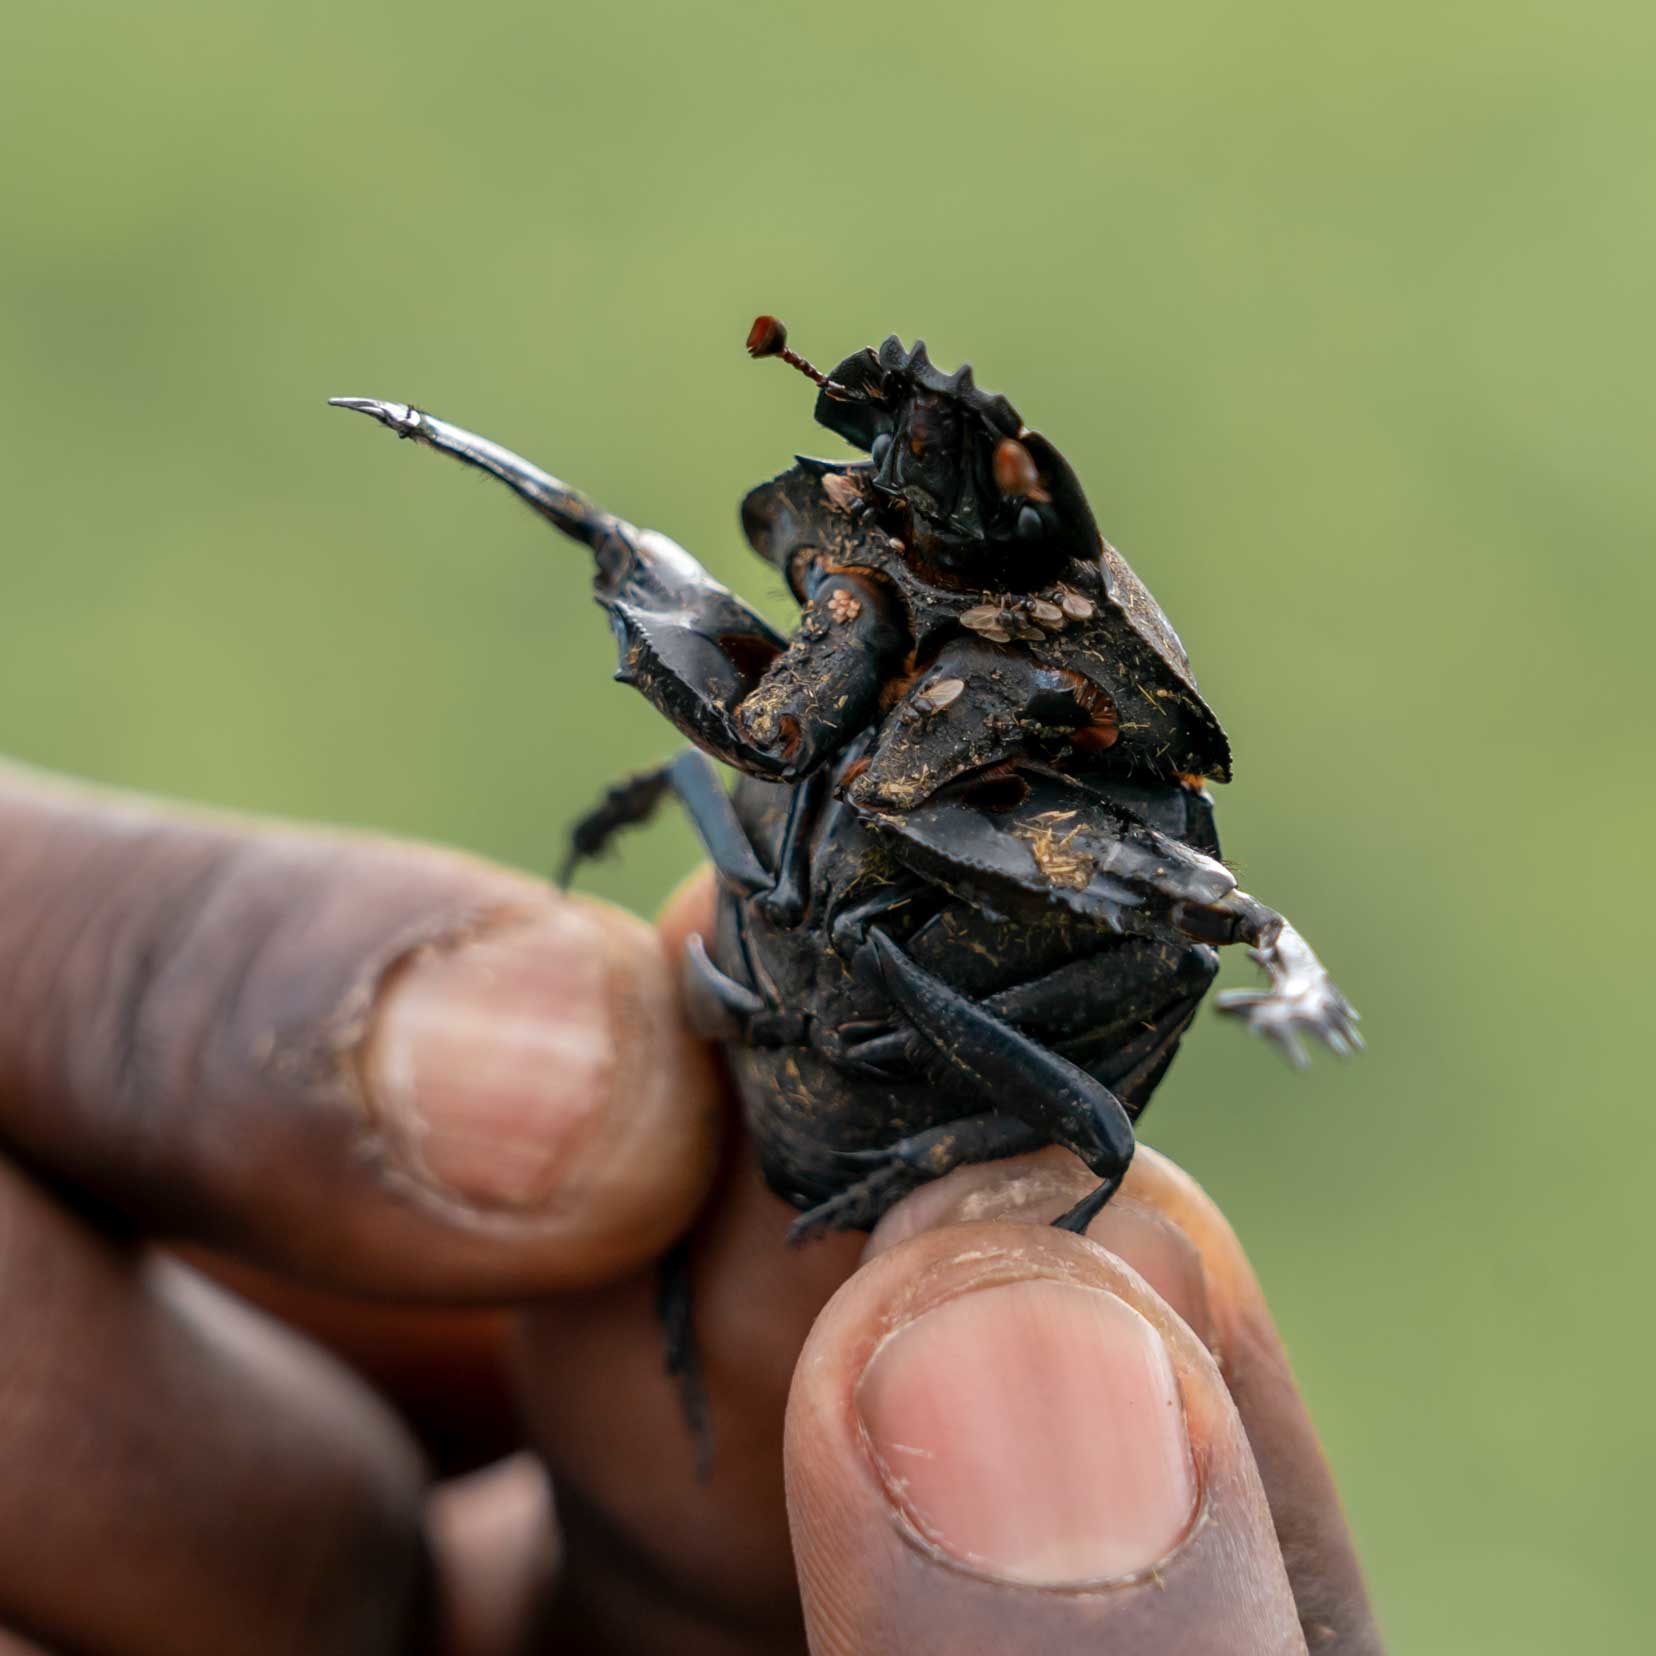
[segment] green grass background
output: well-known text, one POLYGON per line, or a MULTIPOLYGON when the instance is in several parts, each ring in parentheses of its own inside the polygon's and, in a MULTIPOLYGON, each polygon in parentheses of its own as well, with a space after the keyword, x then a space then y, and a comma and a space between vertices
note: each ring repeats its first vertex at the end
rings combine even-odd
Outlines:
MULTIPOLYGON (((1236 1030, 1204 1016, 1147 1125, 1228 1207, 1267 1284, 1329 1445, 1396 1649, 1438 1653, 1643 1649, 1652 1624, 1649 1201, 1656 1130, 1648 1065, 1651 703, 1653 12, 1633 3, 1238 4, 697 6, 155 3, 12 7, 0 49, 0 751, 98 779, 271 813, 377 825, 547 869, 566 823, 609 776, 666 750, 666 728, 619 686, 579 556, 488 485, 322 405, 331 392, 409 398, 521 448, 634 520, 663 526, 780 617, 781 588, 738 541, 736 501, 796 450, 836 452, 793 376, 740 354, 750 316, 774 309, 819 360, 896 331, 976 368, 1069 453, 1105 526, 1177 621, 1239 756, 1220 821, 1249 887, 1299 920, 1364 1012, 1369 1055, 1294 1078, 1236 1030)), ((685 832, 665 826, 594 876, 597 889, 648 911, 694 857, 685 832)))

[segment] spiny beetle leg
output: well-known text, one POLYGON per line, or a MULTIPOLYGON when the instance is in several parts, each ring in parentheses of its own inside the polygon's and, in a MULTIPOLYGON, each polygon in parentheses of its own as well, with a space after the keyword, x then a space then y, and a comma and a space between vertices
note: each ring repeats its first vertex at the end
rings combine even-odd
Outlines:
POLYGON ((368 398, 335 398, 334 404, 367 414, 399 435, 443 452, 498 479, 559 530, 590 548, 595 566, 593 593, 609 616, 619 649, 618 678, 637 687, 664 716, 698 746, 755 776, 778 777, 787 767, 779 752, 755 745, 737 726, 734 709, 760 685, 770 664, 783 654, 786 642, 759 614, 711 576, 692 555, 660 532, 637 527, 601 508, 556 477, 497 443, 408 405, 368 398))
POLYGON ((712 962, 700 934, 691 934, 687 942, 683 966, 683 975, 686 1009, 691 1028, 701 1039, 743 1041, 753 1021, 767 1010, 764 1000, 754 991, 731 978, 712 962))
POLYGON ((777 862, 777 874, 770 890, 759 901, 766 920, 779 929, 791 930, 802 922, 808 905, 812 842, 829 794, 829 772, 819 769, 796 786, 788 805, 777 862))
POLYGON ((742 895, 750 896, 770 888, 773 878, 761 863, 712 762, 700 752, 688 749, 669 763, 668 770, 672 785, 721 880, 742 895))
POLYGON ((1039 1132, 1042 1142, 1054 1142, 1076 1153, 1105 1185, 1093 1198, 1100 1207, 1125 1174, 1135 1147, 1131 1120, 1119 1099, 1107 1086, 939 980, 912 961, 876 926, 868 934, 887 991, 900 1011, 955 1075, 1004 1113, 1015 1116, 1039 1132))
POLYGON ((796 1244, 829 1229, 869 1229, 898 1198, 920 1184, 930 1182, 965 1164, 997 1160, 1038 1148, 1047 1141, 1044 1134, 1024 1121, 1008 1115, 988 1112, 913 1134, 881 1149, 843 1153, 841 1160, 874 1165, 874 1169, 797 1219, 789 1230, 789 1241, 796 1244))
POLYGON ((923 899, 936 903, 940 900, 938 887, 904 871, 896 879, 873 888, 868 894, 840 904, 831 915, 828 928, 830 945, 845 960, 853 959, 866 942, 869 928, 873 923, 923 899))
POLYGON ((1218 969, 1214 950, 1173 938, 1126 938, 1112 941, 1099 952, 985 997, 984 1006, 1032 1039, 1047 1045, 1109 1087, 1136 1119, 1174 1055, 1218 969))
POLYGON ((557 876, 558 886, 568 888, 581 864, 603 854, 614 837, 628 828, 648 821, 671 785, 666 764, 626 777, 608 787, 598 805, 579 818, 570 832, 569 842, 557 876))
POLYGON ((688 1017, 694 1031, 703 1039, 731 1041, 755 1048, 794 1046, 806 1039, 806 1020, 801 1012, 772 1005, 757 992, 727 975, 711 960, 702 937, 693 933, 688 940, 684 962, 684 983, 688 1017))
POLYGON ((743 896, 769 889, 773 878, 763 867, 710 760, 697 750, 687 749, 658 769, 627 779, 610 788, 599 805, 576 823, 561 883, 566 884, 580 862, 604 849, 615 833, 648 820, 668 790, 677 795, 721 880, 743 896))
POLYGON ((794 1220, 787 1233, 788 1245, 797 1246, 830 1231, 872 1229, 887 1209, 921 1182, 909 1168, 899 1164, 886 1166, 854 1182, 794 1220))
POLYGON ((879 1026, 870 1033, 848 1038, 845 1029, 825 1032, 826 1039, 819 1044, 826 1057, 838 1067, 886 1081, 910 1080, 914 1077, 918 1068, 913 1048, 914 1038, 908 1030, 879 1026))
POLYGON ((904 1165, 928 1183, 965 1164, 999 1159, 1041 1148, 1047 1141, 1040 1131, 1018 1117, 989 1112, 918 1132, 880 1148, 838 1153, 841 1160, 866 1165, 904 1165))

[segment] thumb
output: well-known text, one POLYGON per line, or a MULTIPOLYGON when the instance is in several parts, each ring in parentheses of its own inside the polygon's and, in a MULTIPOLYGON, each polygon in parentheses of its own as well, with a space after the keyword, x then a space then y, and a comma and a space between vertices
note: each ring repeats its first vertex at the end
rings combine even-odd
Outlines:
POLYGON ((1046 1228, 997 1222, 948 1225, 896 1243, 847 1282, 818 1319, 797 1368, 787 1421, 787 1480, 795 1549, 813 1651, 995 1652, 1101 1650, 1254 1656, 1306 1648, 1260 1480, 1243 1428, 1216 1366, 1200 1340, 1136 1272, 1089 1240, 1046 1228))

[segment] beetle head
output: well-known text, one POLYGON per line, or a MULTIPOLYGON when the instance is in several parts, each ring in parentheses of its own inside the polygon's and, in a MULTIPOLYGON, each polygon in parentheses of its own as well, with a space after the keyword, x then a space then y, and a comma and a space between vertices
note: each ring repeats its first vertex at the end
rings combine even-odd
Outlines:
POLYGON ((969 365, 947 374, 930 363, 923 341, 908 350, 896 336, 848 357, 825 376, 786 347, 786 331, 774 318, 761 317, 748 338, 753 355, 780 355, 819 384, 815 420, 871 456, 873 487, 891 515, 907 520, 892 527, 920 553, 966 581, 990 585, 1040 585, 1066 558, 1096 556, 1097 532, 1073 474, 1047 442, 1027 430, 1007 398, 978 389, 969 365))

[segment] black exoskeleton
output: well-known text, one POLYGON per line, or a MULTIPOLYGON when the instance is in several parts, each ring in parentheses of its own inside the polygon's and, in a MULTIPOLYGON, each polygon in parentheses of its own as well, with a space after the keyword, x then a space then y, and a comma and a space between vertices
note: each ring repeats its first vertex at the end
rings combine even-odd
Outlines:
POLYGON ((689 950, 688 998, 698 1024, 724 1042, 769 1185, 801 1210, 794 1239, 828 1228, 869 1228, 902 1193, 957 1166, 1057 1143, 1078 1154, 1101 1182, 1058 1223, 1081 1231, 1119 1185, 1134 1150, 1133 1128, 1216 972, 1215 945, 1244 942, 1269 975, 1269 988, 1220 999, 1301 1063, 1300 1031, 1343 1053, 1359 1045, 1352 1011, 1297 931, 1242 891, 1221 861, 1205 782, 1230 779, 1230 749, 1167 618, 1098 528, 1069 464, 1000 397, 977 390, 968 367, 947 376, 893 337, 822 375, 788 349, 781 324, 762 317, 748 339, 753 355, 781 355, 817 381, 816 419, 870 456, 853 462, 804 459, 746 496, 740 515, 749 543, 784 575, 803 612, 786 640, 667 537, 628 524, 498 445, 405 405, 360 398, 336 401, 492 474, 595 556, 595 591, 620 645, 619 680, 636 686, 695 747, 614 789, 576 828, 569 869, 672 792, 685 805, 720 877, 716 932, 689 950), (705 754, 742 773, 729 794, 705 754))

